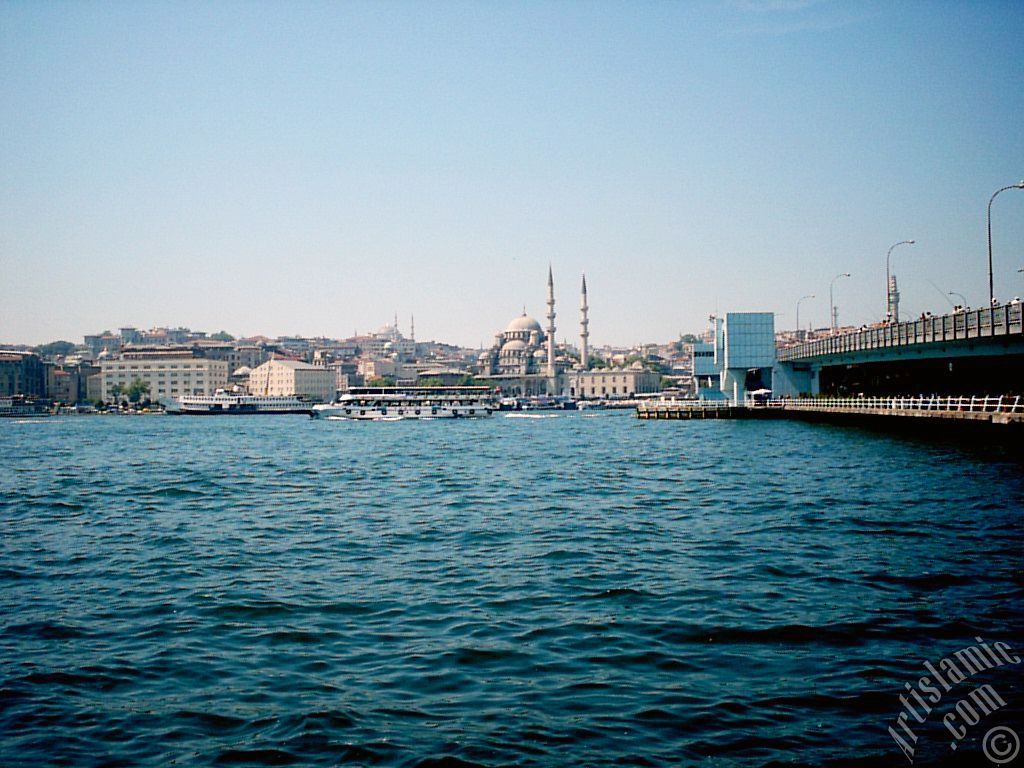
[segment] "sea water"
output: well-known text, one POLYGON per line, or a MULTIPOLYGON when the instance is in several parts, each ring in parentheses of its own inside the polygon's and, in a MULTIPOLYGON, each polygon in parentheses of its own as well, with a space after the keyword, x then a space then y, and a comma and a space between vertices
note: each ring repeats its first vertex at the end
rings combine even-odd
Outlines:
MULTIPOLYGON (((582 412, 545 419, 485 419, 380 423, 315 421, 301 417, 70 417, 0 422, 0 764, 11 765, 136 766, 192 765, 609 766, 909 765, 890 731, 921 668, 981 639, 1024 649, 1024 475, 1020 461, 1005 451, 832 427, 772 421, 643 422, 628 413, 582 412)), ((967 680, 915 732, 916 765, 977 758, 987 723, 976 725, 956 750, 940 716, 973 687, 967 680)), ((1024 700, 1019 667, 986 673, 1008 706, 989 722, 1020 720, 1024 700)))

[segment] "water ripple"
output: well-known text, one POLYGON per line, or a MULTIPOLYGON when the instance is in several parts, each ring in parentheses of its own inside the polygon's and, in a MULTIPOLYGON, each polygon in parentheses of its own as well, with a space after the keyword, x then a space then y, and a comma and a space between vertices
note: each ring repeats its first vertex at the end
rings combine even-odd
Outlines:
MULTIPOLYGON (((0 765, 235 765, 540 766, 889 766, 904 760, 888 734, 905 682, 917 679, 924 659, 937 660, 981 637, 1024 648, 1023 475, 1016 460, 995 453, 786 422, 643 423, 624 413, 495 420, 463 423, 327 424, 304 419, 53 419, 45 431, 18 423, 0 425, 0 448, 7 462, 0 481, 0 765)), ((1016 695, 1007 716, 1020 717, 1024 689, 1001 676, 996 683, 1016 695)))

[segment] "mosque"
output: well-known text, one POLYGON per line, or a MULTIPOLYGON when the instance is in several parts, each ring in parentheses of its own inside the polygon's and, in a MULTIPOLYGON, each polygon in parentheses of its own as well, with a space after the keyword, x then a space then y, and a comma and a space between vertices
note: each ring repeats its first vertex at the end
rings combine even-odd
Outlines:
POLYGON ((508 396, 562 395, 575 399, 610 399, 634 397, 639 394, 657 392, 660 388, 660 373, 645 368, 639 361, 626 368, 606 367, 591 371, 590 362, 588 303, 586 277, 582 278, 580 304, 580 353, 578 362, 564 350, 558 351, 555 342, 555 305, 553 275, 549 266, 547 328, 525 313, 511 321, 503 332, 497 334, 490 349, 482 351, 478 359, 478 375, 493 382, 508 396))
MULTIPOLYGON (((480 354, 477 367, 479 376, 493 381, 505 394, 514 396, 557 395, 565 391, 565 372, 574 366, 574 361, 564 353, 558 354, 555 342, 555 305, 553 275, 549 266, 548 284, 547 317, 548 325, 546 331, 538 321, 524 312, 521 316, 514 318, 502 332, 496 334, 494 344, 480 354)), ((587 360, 586 282, 584 277, 582 288, 581 319, 582 359, 587 360)))

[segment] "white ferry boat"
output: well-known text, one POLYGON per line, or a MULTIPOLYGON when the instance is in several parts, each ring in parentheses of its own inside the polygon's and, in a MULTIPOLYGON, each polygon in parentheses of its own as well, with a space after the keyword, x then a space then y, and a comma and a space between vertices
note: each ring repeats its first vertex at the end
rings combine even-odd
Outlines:
POLYGON ((19 395, 0 398, 0 417, 20 418, 29 417, 44 417, 52 414, 52 407, 45 401, 35 400, 19 395))
POLYGON ((334 403, 313 405, 311 416, 318 418, 386 421, 409 419, 470 418, 487 417, 499 408, 490 388, 482 386, 454 386, 450 387, 371 387, 353 388, 339 396, 334 403))
POLYGON ((167 413, 185 415, 238 415, 261 414, 310 414, 315 404, 299 396, 280 396, 256 395, 228 392, 219 389, 214 395, 182 396, 166 403, 167 413))

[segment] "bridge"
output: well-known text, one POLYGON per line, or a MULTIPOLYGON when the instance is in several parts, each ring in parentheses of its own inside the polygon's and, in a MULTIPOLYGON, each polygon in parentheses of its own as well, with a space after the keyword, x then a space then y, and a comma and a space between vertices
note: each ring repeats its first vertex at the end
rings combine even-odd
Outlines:
POLYGON ((813 340, 778 350, 773 389, 779 394, 892 395, 919 393, 950 394, 973 392, 984 394, 1003 394, 1024 391, 1024 325, 1021 302, 1014 303, 883 325, 813 340))

